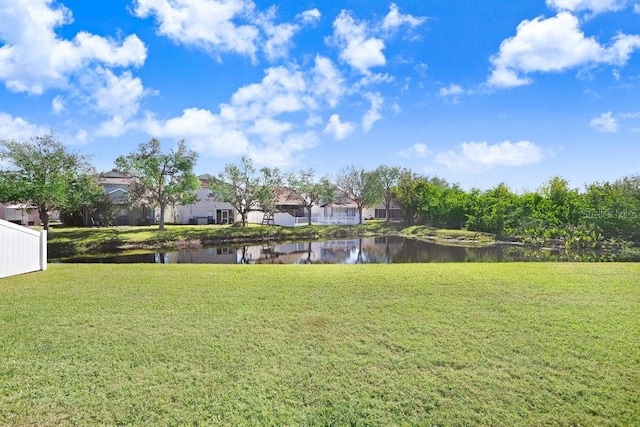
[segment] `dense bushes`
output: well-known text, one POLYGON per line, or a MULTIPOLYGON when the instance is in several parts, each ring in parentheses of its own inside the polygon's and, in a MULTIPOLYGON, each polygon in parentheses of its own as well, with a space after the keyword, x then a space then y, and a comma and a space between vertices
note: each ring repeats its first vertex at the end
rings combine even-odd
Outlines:
POLYGON ((589 247, 605 239, 618 239, 640 241, 640 176, 627 177, 612 183, 607 182, 588 185, 582 190, 570 188, 568 181, 560 177, 554 177, 535 192, 515 193, 504 182, 486 191, 475 189, 467 191, 438 178, 429 178, 405 172, 393 192, 396 203, 405 211, 405 219, 410 223, 420 223, 443 228, 457 228, 494 233, 501 236, 511 236, 527 241, 537 242, 558 239, 571 246, 589 247))

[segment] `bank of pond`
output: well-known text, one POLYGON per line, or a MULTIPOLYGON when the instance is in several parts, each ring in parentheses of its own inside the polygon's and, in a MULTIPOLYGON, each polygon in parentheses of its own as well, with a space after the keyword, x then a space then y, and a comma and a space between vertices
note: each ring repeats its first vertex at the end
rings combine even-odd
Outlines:
POLYGON ((569 250, 562 247, 550 247, 544 248, 526 245, 500 244, 488 246, 452 246, 416 239, 394 236, 385 236, 340 240, 283 242, 268 242, 248 245, 238 244, 204 247, 189 247, 178 250, 126 251, 59 258, 50 255, 50 262, 79 263, 152 263, 175 264, 343 264, 398 263, 465 262, 640 262, 640 250, 623 247, 607 246, 591 250, 569 250))

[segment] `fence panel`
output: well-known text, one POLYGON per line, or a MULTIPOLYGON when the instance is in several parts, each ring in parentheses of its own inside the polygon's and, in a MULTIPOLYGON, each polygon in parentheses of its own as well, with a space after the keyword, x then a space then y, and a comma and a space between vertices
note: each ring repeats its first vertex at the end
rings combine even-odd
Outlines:
POLYGON ((41 270, 46 270, 47 266, 47 235, 45 231, 37 232, 21 226, 0 219, 0 278, 41 270))

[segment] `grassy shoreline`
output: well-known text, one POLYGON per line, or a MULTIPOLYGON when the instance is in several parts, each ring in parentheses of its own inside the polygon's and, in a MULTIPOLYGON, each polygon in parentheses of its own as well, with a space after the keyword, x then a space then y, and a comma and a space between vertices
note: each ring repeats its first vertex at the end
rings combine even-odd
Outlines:
POLYGON ((355 266, 51 265, 48 271, 0 280, 0 425, 150 424, 293 425, 635 425, 640 422, 640 290, 640 264, 511 264, 434 264, 355 266))
POLYGON ((64 228, 55 226, 51 229, 48 242, 50 255, 58 257, 105 252, 114 252, 135 249, 177 249, 194 246, 209 246, 236 243, 250 244, 268 241, 315 240, 343 239, 391 235, 404 236, 452 245, 484 246, 497 243, 495 237, 491 234, 461 230, 445 230, 424 226, 407 226, 398 222, 368 221, 364 224, 353 226, 310 226, 288 227, 253 225, 248 227, 218 226, 168 225, 166 230, 161 232, 154 227, 64 228))

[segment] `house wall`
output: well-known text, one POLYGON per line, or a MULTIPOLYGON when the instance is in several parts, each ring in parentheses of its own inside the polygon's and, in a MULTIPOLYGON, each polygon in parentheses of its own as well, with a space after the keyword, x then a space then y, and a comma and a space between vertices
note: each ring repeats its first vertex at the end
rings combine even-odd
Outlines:
MULTIPOLYGON (((15 207, 18 205, 0 205, 0 218, 13 223, 25 226, 39 226, 41 223, 38 212, 32 209, 28 210, 21 207, 15 207)), ((54 219, 53 214, 50 219, 54 219)))
POLYGON ((209 217, 213 217, 215 223, 217 224, 224 221, 224 217, 222 211, 227 211, 227 223, 234 223, 237 219, 238 215, 235 209, 230 203, 217 201, 212 197, 211 190, 207 187, 202 187, 195 191, 198 199, 195 203, 187 205, 178 205, 171 212, 168 208, 165 218, 166 222, 174 222, 178 224, 202 223, 209 217))

